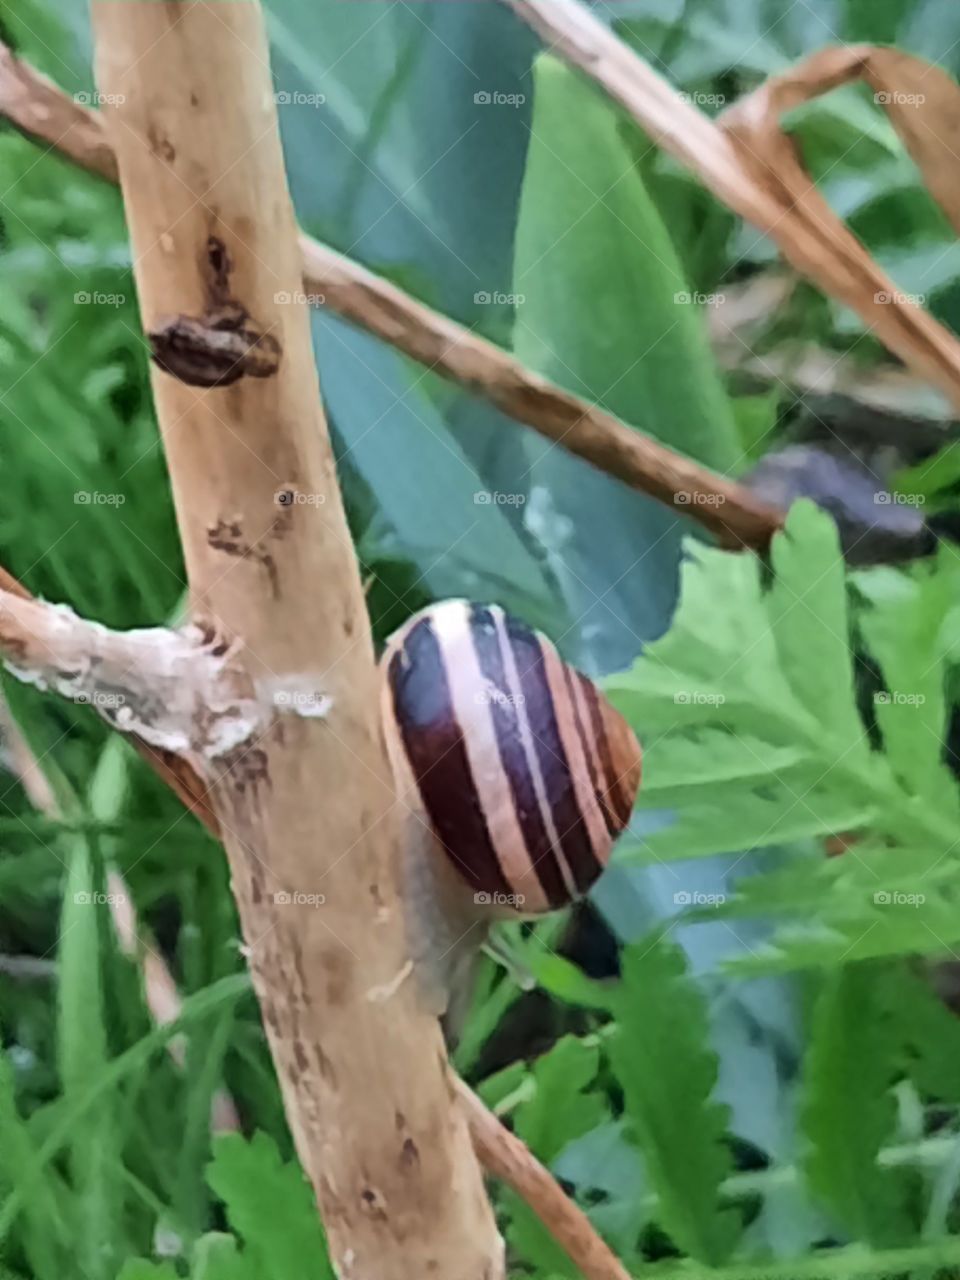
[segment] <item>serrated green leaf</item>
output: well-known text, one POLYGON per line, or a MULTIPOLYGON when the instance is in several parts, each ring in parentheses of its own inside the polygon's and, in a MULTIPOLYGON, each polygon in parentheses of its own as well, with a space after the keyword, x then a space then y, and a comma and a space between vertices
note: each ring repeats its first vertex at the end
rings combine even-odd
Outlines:
POLYGON ((313 1193, 300 1167, 294 1163, 284 1164, 272 1138, 259 1131, 248 1142, 239 1134, 218 1135, 213 1145, 214 1155, 207 1174, 210 1187, 224 1203, 229 1223, 242 1239, 257 1275, 265 1280, 333 1280, 333 1271, 328 1258, 324 1235, 313 1193))
MULTIPOLYGON (((936 969, 917 969, 903 964, 885 975, 885 982, 891 990, 890 1001, 895 1039, 903 1048, 907 1072, 923 1096, 944 1103, 954 1104, 960 1101, 960 1021, 940 990, 936 969)), ((943 976, 948 980, 952 973, 943 976)))
POLYGON ((532 1074, 535 1088, 530 1100, 517 1109, 514 1128, 540 1160, 549 1165, 569 1142, 595 1127, 606 1114, 607 1104, 602 1094, 585 1092, 597 1076, 600 1059, 599 1046, 568 1034, 535 1063, 532 1074))
POLYGON ((644 864, 805 842, 812 861, 738 884, 721 911, 727 919, 746 914, 798 919, 736 959, 736 972, 773 972, 950 946, 958 934, 954 891, 960 857, 957 788, 942 765, 945 670, 952 647, 948 632, 953 578, 949 564, 910 574, 884 569, 857 576, 858 599, 869 601, 863 628, 918 704, 881 719, 887 753, 873 749, 856 698, 847 590, 833 522, 809 503, 797 503, 771 548, 772 578, 750 558, 696 548, 686 568, 680 607, 669 633, 647 649, 631 670, 607 679, 605 689, 635 727, 644 747, 644 781, 638 802, 645 838, 627 837, 616 854, 619 860, 644 864), (856 848, 830 870, 813 840, 841 834, 856 848), (878 911, 885 890, 897 910, 878 911))
POLYGON ((219 1233, 208 1233, 197 1241, 193 1249, 191 1280, 257 1280, 257 1273, 249 1259, 239 1251, 235 1237, 219 1233))
POLYGON ((853 763, 863 767, 868 745, 855 700, 845 583, 845 571, 836 527, 809 502, 794 503, 782 535, 774 539, 770 557, 776 579, 767 599, 770 624, 780 662, 798 700, 817 711, 820 730, 829 740, 831 751, 855 756, 853 763))
MULTIPOLYGON (((608 1114, 608 1104, 602 1094, 585 1092, 596 1077, 600 1059, 599 1046, 567 1035, 536 1062, 532 1071, 532 1095, 515 1110, 515 1130, 537 1157, 549 1167, 568 1144, 598 1126, 608 1114)), ((507 1236, 511 1248, 549 1274, 576 1277, 579 1272, 528 1204, 510 1193, 511 1221, 507 1236)))
MULTIPOLYGON (((895 1249, 875 1250, 859 1245, 840 1249, 824 1249, 802 1257, 773 1262, 767 1261, 737 1263, 710 1271, 710 1280, 847 1280, 858 1276, 866 1280, 892 1280, 907 1275, 916 1276, 942 1273, 947 1276, 960 1262, 960 1239, 954 1238, 895 1249)), ((693 1272, 688 1263, 647 1269, 659 1280, 692 1280, 693 1272)))
POLYGON ((946 719, 945 684, 940 648, 944 625, 954 604, 956 587, 951 574, 923 569, 912 574, 880 569, 857 574, 856 586, 871 604, 862 614, 861 624, 868 649, 881 668, 886 687, 874 697, 874 709, 891 765, 909 792, 927 805, 935 804, 943 809, 945 822, 959 818, 956 789, 942 759, 946 719))
POLYGON ((733 1166, 725 1144, 727 1109, 711 1100, 717 1077, 717 1058, 710 1048, 706 1004, 694 981, 686 974, 682 951, 672 944, 658 940, 630 947, 624 955, 622 983, 612 999, 618 1025, 610 1044, 611 1061, 624 1093, 626 1111, 645 1160, 651 1186, 659 1197, 662 1226, 682 1250, 713 1267, 727 1259, 738 1236, 736 1216, 719 1206, 719 1187, 733 1166))
POLYGON ((852 1237, 878 1245, 897 1243, 905 1233, 894 1174, 879 1167, 877 1158, 882 1146, 895 1130, 895 1103, 891 1090, 897 1074, 897 1057, 888 1008, 880 999, 874 971, 867 965, 852 965, 826 976, 814 1013, 811 1043, 804 1062, 802 1124, 810 1148, 805 1163, 810 1189, 852 1237))

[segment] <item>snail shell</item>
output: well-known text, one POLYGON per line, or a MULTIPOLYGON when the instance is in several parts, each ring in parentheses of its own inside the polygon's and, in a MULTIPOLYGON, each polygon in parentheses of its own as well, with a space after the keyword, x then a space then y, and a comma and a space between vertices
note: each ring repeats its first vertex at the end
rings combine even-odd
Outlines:
POLYGON ((641 749, 630 727, 590 680, 564 662, 548 639, 495 606, 452 599, 417 613, 389 642, 383 657, 385 728, 401 794, 411 786, 423 815, 461 883, 473 890, 474 902, 506 914, 532 914, 556 909, 585 894, 603 871, 614 841, 628 823, 640 781, 641 749))

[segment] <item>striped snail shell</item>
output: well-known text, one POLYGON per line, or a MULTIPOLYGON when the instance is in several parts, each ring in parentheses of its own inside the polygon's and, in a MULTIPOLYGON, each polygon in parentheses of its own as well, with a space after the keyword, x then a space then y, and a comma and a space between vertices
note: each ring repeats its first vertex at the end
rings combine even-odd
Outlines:
POLYGON ((474 902, 504 914, 532 914, 556 909, 585 894, 603 871, 615 839, 627 825, 640 782, 641 750, 632 730, 591 681, 563 661, 550 641, 495 606, 451 599, 415 614, 389 642, 382 660, 386 736, 401 793, 409 787, 459 885, 472 889, 474 902))

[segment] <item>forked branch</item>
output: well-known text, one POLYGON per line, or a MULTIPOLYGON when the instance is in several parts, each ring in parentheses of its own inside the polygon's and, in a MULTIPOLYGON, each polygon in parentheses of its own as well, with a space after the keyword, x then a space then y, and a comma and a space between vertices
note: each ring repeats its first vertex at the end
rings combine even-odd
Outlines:
MULTIPOLYGON (((0 658, 16 675, 93 706, 111 726, 124 731, 166 783, 179 793, 183 785, 196 800, 195 812, 216 837, 222 834, 198 769, 203 769, 208 735, 202 700, 225 707, 239 732, 246 723, 264 726, 288 698, 271 683, 260 701, 234 696, 244 680, 232 657, 195 628, 117 633, 81 619, 66 607, 37 601, 0 566, 0 658), (167 750, 152 752, 137 731, 144 726, 150 735, 190 743, 182 757, 167 750), (166 689, 172 696, 158 724, 155 690, 166 689), (171 678, 185 688, 171 690, 171 678), (176 767, 172 776, 167 760, 176 767)), ((548 1171, 462 1081, 455 1084, 477 1156, 487 1172, 508 1184, 525 1200, 588 1280, 628 1280, 627 1272, 582 1211, 564 1193, 548 1171)), ((160 957, 152 955, 145 978, 159 989, 165 1019, 178 998, 160 957)), ((132 948, 133 908, 128 902, 116 921, 124 947, 132 948)), ((232 1125, 232 1108, 227 1097, 218 1095, 216 1126, 232 1125)))

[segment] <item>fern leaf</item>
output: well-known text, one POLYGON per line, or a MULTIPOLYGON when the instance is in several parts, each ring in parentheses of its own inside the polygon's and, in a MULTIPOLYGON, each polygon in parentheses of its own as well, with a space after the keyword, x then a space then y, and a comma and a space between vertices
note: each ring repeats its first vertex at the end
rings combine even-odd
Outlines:
POLYGON ((248 1143, 240 1134, 224 1134, 214 1141, 214 1157, 208 1169, 208 1183, 225 1204, 229 1224, 243 1240, 255 1274, 263 1280, 334 1280, 314 1197, 300 1168, 294 1163, 284 1164, 272 1138, 258 1131, 248 1143))
POLYGON ((809 1187, 852 1238, 876 1245, 893 1243, 903 1233, 894 1172, 879 1168, 877 1157, 882 1145, 895 1129, 895 1102, 890 1089, 896 1077, 897 1057, 888 1010, 878 995, 877 971, 866 965, 852 965, 827 976, 814 1011, 811 1042, 804 1067, 802 1125, 810 1146, 805 1166, 809 1187))
POLYGON ((631 947, 624 955, 623 980, 613 999, 619 1029, 611 1041, 611 1061, 623 1089, 627 1114, 644 1156, 650 1181, 659 1198, 661 1223, 676 1244, 694 1258, 716 1266, 729 1255, 739 1231, 734 1213, 719 1208, 719 1186, 731 1171, 731 1158, 725 1145, 727 1108, 710 1100, 717 1076, 717 1058, 710 1048, 707 1012, 703 997, 685 971, 683 955, 678 947, 663 941, 631 947))

